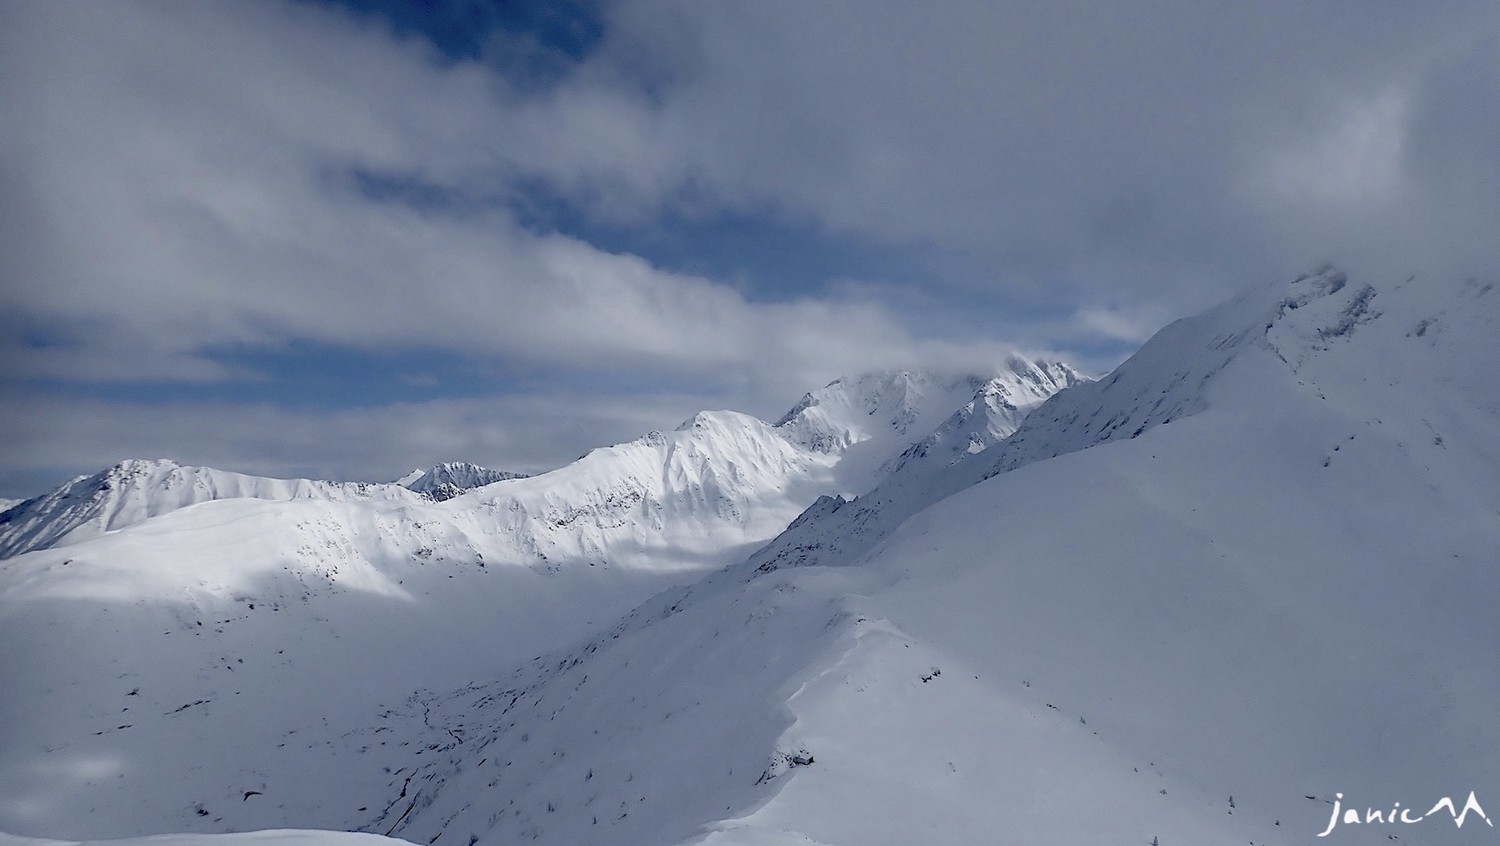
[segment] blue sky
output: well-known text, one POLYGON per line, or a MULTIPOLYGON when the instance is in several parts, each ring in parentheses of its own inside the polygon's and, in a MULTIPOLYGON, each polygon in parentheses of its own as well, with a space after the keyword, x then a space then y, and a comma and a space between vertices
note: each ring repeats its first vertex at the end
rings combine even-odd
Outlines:
POLYGON ((806 391, 840 375, 888 367, 985 368, 1009 350, 1060 357, 1099 373, 1165 323, 1251 285, 1331 261, 1372 277, 1494 276, 1500 268, 1500 13, 1492 2, 1397 4, 1269 2, 1213 10, 1198 3, 949 3, 449 2, 267 0, 254 3, 5 4, 0 13, 0 275, 0 496, 25 496, 126 457, 164 457, 249 472, 379 480, 443 459, 536 471, 714 406, 774 417, 806 391))
POLYGON ((419 36, 430 41, 449 60, 491 60, 510 70, 552 81, 566 72, 566 64, 583 60, 601 41, 606 23, 601 3, 585 0, 377 0, 315 0, 327 6, 340 7, 388 26, 398 34, 419 36), (497 33, 532 39, 545 54, 557 54, 557 63, 518 62, 488 50, 490 38, 497 33))

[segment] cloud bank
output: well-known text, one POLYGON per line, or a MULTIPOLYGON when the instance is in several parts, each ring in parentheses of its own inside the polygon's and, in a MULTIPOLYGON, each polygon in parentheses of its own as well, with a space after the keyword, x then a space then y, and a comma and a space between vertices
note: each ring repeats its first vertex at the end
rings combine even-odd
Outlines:
POLYGON ((477 58, 457 58, 373 15, 313 4, 8 4, 0 18, 0 313, 4 438, 15 445, 0 476, 25 480, 153 446, 242 469, 366 477, 416 453, 527 466, 662 424, 703 404, 767 413, 840 374, 900 365, 977 366, 1013 347, 1063 351, 1102 367, 1165 321, 1249 283, 1332 259, 1368 275, 1496 275, 1500 258, 1500 8, 1491 3, 1382 4, 1270 2, 1211 8, 1195 3, 699 3, 682 1, 603 5, 599 39, 580 59, 552 56, 544 79, 523 71, 538 45, 498 30, 477 58), (414 403, 315 410, 186 399, 153 404, 149 390, 127 403, 99 386, 220 384, 279 378, 224 353, 303 344, 367 353, 442 354, 605 387, 585 398, 544 387, 482 401, 438 398, 422 414, 453 428, 445 435, 412 434, 414 403), (906 258, 901 277, 829 278, 802 291, 774 284, 776 255, 748 280, 709 246, 684 267, 648 256, 655 233, 744 219, 852 251, 906 258), (236 415, 300 436, 280 441, 237 434, 236 415), (172 447, 146 419, 184 419, 172 447), (369 452, 349 455, 335 440, 361 430, 369 452), (542 425, 571 414, 585 421, 574 428, 542 425), (82 415, 90 426, 43 423, 82 415))

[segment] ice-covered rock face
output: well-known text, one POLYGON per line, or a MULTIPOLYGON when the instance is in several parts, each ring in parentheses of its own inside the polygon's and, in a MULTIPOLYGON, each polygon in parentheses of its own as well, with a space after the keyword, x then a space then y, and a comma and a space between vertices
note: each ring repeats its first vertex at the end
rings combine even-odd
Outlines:
POLYGON ((445 501, 467 491, 498 482, 527 478, 528 474, 516 473, 492 469, 466 462, 451 462, 439 464, 427 470, 415 471, 397 482, 408 489, 425 494, 435 501, 445 501))

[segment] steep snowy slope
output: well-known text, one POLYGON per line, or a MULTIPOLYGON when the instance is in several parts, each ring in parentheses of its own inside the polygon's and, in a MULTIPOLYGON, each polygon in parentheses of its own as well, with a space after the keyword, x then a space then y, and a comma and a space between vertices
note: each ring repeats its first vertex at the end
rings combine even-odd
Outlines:
MULTIPOLYGON (((446 690, 503 676, 534 657, 606 627, 648 596, 738 559, 771 538, 821 493, 852 490, 837 474, 844 452, 811 450, 764 421, 731 412, 704 412, 676 429, 596 451, 549 474, 491 484, 438 503, 398 486, 372 486, 395 494, 337 501, 334 497, 217 499, 167 511, 85 540, 13 557, 0 568, 0 642, 22 646, 0 654, 0 726, 0 830, 71 837, 121 836, 168 830, 218 831, 282 826, 346 828, 371 824, 388 802, 387 782, 430 746, 425 715, 405 707, 418 689, 446 690), (410 716, 373 735, 355 732, 383 711, 410 716)), ((941 420, 957 407, 937 408, 956 394, 938 393, 905 397, 899 406, 922 420, 941 420)), ((909 442, 888 439, 870 459, 885 462, 909 442)), ((859 445, 876 438, 856 433, 848 441, 859 445)), ((98 517, 99 531, 116 526, 98 517)))
MULTIPOLYGON (((1148 354, 1123 369, 1098 411, 1024 462, 1019 444, 1001 447, 1003 473, 918 515, 860 563, 876 584, 854 607, 900 632, 901 639, 865 638, 791 701, 795 735, 829 765, 807 770, 776 798, 711 842, 749 842, 750 833, 790 829, 827 843, 976 842, 1001 831, 1020 842, 1305 843, 1328 825, 1336 792, 1365 819, 1367 808, 1413 807, 1419 816, 1450 795, 1461 808, 1469 790, 1493 790, 1500 681, 1491 656, 1499 635, 1494 551, 1500 541, 1500 395, 1492 344, 1500 319, 1498 296, 1482 285, 1354 285, 1330 272, 1257 295, 1165 334, 1148 354), (1102 443, 1050 462, 1035 458, 1069 446, 1102 443), (912 773, 924 773, 942 788, 912 792, 912 773), (1191 351, 1205 366, 1185 376, 1179 362, 1191 351), (1080 516, 1091 531, 1069 530, 1080 516)), ((1345 842, 1471 842, 1491 830, 1475 818, 1461 831, 1442 810, 1420 825, 1348 826, 1330 837, 1345 842)))
POLYGON ((382 500, 414 503, 419 497, 395 485, 272 479, 200 467, 190 467, 164 460, 127 460, 92 476, 81 476, 49 493, 24 502, 0 514, 0 559, 27 551, 71 544, 193 504, 223 499, 246 498, 280 501, 315 499, 341 502, 382 500))
MULTIPOLYGON (((1492 655, 1500 636, 1494 550, 1500 547, 1500 388, 1491 341, 1500 325, 1500 295, 1484 285, 1354 285, 1333 271, 1262 290, 1163 331, 1109 380, 1062 394, 1039 410, 1057 422, 948 470, 907 475, 905 485, 932 487, 886 498, 910 510, 860 512, 875 543, 838 543, 859 503, 824 502, 799 518, 805 554, 769 568, 764 554, 645 604, 614 629, 491 683, 412 700, 426 752, 392 773, 388 803, 368 825, 415 841, 770 844, 1053 843, 1310 843, 1328 825, 1336 792, 1356 808, 1429 810, 1447 795, 1461 808, 1471 788, 1493 807, 1500 686, 1492 655)), ((1461 830, 1444 810, 1416 825, 1343 826, 1330 837, 1348 842, 1471 842, 1491 830, 1473 814, 1461 830)), ((365 734, 417 725, 394 716, 365 734)))
POLYGON ((425 494, 435 501, 443 501, 469 490, 502 481, 527 478, 527 474, 495 470, 466 462, 447 462, 425 470, 415 470, 395 483, 417 492, 425 494))
POLYGON ((18 499, 0 498, 0 514, 19 504, 25 501, 18 499))
MULTIPOLYGON (((947 472, 945 463, 910 461, 927 449, 925 440, 906 451, 879 485, 850 505, 834 499, 821 500, 757 556, 757 565, 765 569, 810 562, 835 552, 848 555, 870 548, 915 511, 999 473, 1111 441, 1134 438, 1159 425, 1203 411, 1211 385, 1233 359, 1244 353, 1283 356, 1271 341, 1308 314, 1292 315, 1301 305, 1322 298, 1321 309, 1361 308, 1370 286, 1348 289, 1344 273, 1330 269, 1295 280, 1248 292, 1205 313, 1169 324, 1120 367, 1099 381, 1084 380, 1035 407, 1002 442, 947 472)), ((1311 330, 1315 340, 1308 349, 1319 350, 1317 330, 1311 330)), ((1424 310, 1420 300, 1407 306, 1415 311, 1424 310)))

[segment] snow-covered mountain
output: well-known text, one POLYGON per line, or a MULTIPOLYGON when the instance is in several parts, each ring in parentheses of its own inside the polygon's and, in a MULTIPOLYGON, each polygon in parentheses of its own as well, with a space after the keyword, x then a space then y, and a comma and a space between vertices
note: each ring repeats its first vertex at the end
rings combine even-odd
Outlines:
POLYGON ((436 501, 444 501, 469 490, 502 481, 525 478, 529 475, 491 469, 466 462, 449 462, 437 464, 433 468, 414 470, 394 483, 425 495, 436 501))
MULTIPOLYGON (((953 379, 903 374, 838 383, 867 385, 861 402, 840 400, 832 387, 819 393, 826 408, 858 409, 842 422, 846 437, 833 448, 812 449, 781 427, 735 412, 703 412, 672 431, 593 451, 578 461, 543 475, 482 486, 439 503, 398 485, 365 486, 363 496, 325 496, 316 482, 302 496, 175 497, 111 510, 109 496, 77 496, 93 510, 52 508, 74 527, 66 545, 15 556, 0 571, 0 640, 30 643, 25 664, 6 668, 7 692, 1 701, 16 731, 0 740, 0 830, 77 837, 120 836, 164 830, 223 830, 284 826, 369 827, 389 777, 413 750, 405 733, 348 748, 349 731, 383 710, 399 711, 418 688, 444 690, 500 675, 538 655, 605 628, 648 596, 735 561, 773 537, 820 495, 862 493, 867 474, 841 475, 841 463, 854 450, 878 466, 927 433, 910 421, 941 421, 990 386, 990 375, 953 379), (197 759, 225 762, 209 769, 181 765, 197 759)), ((182 488, 151 475, 153 462, 139 485, 77 485, 81 490, 114 492, 182 488)), ((40 517, 28 524, 38 544, 67 532, 43 533, 40 517)), ((244 481, 236 493, 266 491, 244 481)), ((160 474, 170 481, 195 469, 160 474)))
POLYGON ((841 477, 853 493, 869 489, 887 470, 892 458, 910 450, 920 454, 941 453, 949 461, 997 442, 1014 431, 1029 410, 1062 389, 1087 380, 1066 364, 1011 357, 994 374, 949 376, 928 372, 898 371, 837 380, 807 395, 775 424, 791 439, 813 451, 843 455, 841 477))
MULTIPOLYGON (((587 531, 556 546, 559 513, 570 526, 591 511, 618 528, 638 515, 641 526, 664 528, 660 508, 688 518, 683 526, 689 545, 730 554, 745 544, 770 537, 820 492, 861 493, 875 482, 875 470, 948 415, 961 416, 977 402, 996 403, 997 412, 981 422, 978 437, 995 439, 1011 432, 1027 409, 1081 377, 1065 365, 1053 362, 1036 363, 1016 355, 992 375, 941 376, 925 372, 899 371, 837 381, 807 396, 773 428, 753 418, 728 412, 706 412, 678 431, 696 431, 686 436, 651 433, 639 440, 594 453, 534 484, 508 487, 489 501, 490 510, 508 512, 501 522, 522 548, 546 555, 586 556, 596 563, 605 558, 610 542, 587 531), (707 504, 716 517, 743 527, 740 515, 754 513, 755 527, 723 548, 719 536, 704 537, 692 504, 707 504), (780 453, 790 463, 761 463, 762 457, 780 453), (641 506, 640 513, 623 517, 627 502, 641 506), (705 472, 683 470, 689 460, 699 461, 705 472), (691 448, 674 458, 680 440, 691 448), (665 501, 682 499, 685 509, 665 501)), ((410 492, 440 502, 497 482, 523 480, 528 476, 462 463, 446 463, 411 473, 391 484, 347 483, 259 477, 161 460, 127 460, 92 476, 82 476, 0 514, 0 559, 37 549, 68 545, 197 503, 238 498, 278 501, 313 499, 337 502, 416 503, 410 492)))
MULTIPOLYGON (((391 802, 369 826, 417 841, 458 836, 485 843, 903 844, 937 842, 1307 843, 1328 826, 1336 797, 1357 809, 1428 808, 1497 783, 1492 720, 1500 699, 1491 653, 1500 635, 1492 551, 1500 546, 1500 376, 1492 364, 1500 297, 1486 284, 1352 285, 1333 270, 1262 290, 1164 330, 1106 381, 1061 393, 1030 416, 1016 437, 946 470, 891 478, 862 502, 820 501, 789 529, 807 541, 800 558, 765 567, 782 540, 740 564, 644 603, 610 631, 520 667, 513 675, 444 694, 424 693, 358 734, 368 738, 422 724, 407 742, 425 749, 390 779, 391 802), (840 541, 863 528, 866 542, 840 541)), ((1460 831, 1442 808, 1418 827, 1348 824, 1335 834, 1348 841, 1472 842, 1478 817, 1460 831)))
POLYGON ((1089 381, 1066 364, 1034 362, 1018 357, 1009 362, 1010 373, 1006 376, 992 378, 977 386, 973 397, 934 429, 931 433, 902 452, 897 458, 882 465, 881 478, 915 462, 925 462, 939 466, 948 466, 997 444, 1014 433, 1032 409, 1061 390, 1089 381))
POLYGON ((24 501, 0 514, 0 559, 28 551, 76 543, 187 506, 215 500, 245 498, 275 501, 310 499, 340 502, 372 501, 415 502, 419 497, 395 485, 274 479, 199 467, 183 466, 166 459, 149 460, 127 460, 91 476, 80 476, 47 494, 24 501))
POLYGON ((242 498, 269 500, 317 499, 340 502, 365 501, 417 502, 406 490, 439 502, 471 489, 504 480, 525 478, 524 474, 493 470, 468 463, 445 463, 414 472, 391 484, 267 478, 203 467, 184 466, 168 459, 130 459, 90 476, 79 476, 47 494, 27 500, 0 500, 0 559, 28 551, 74 543, 182 508, 208 501, 242 498))
MULTIPOLYGON (((1494 550, 1500 547, 1500 368, 1493 367, 1500 295, 1483 283, 1353 283, 1331 270, 1261 289, 1166 328, 1106 379, 1057 392, 1023 419, 1013 435, 970 455, 967 437, 995 415, 979 386, 946 412, 924 410, 883 455, 857 456, 857 446, 901 425, 905 397, 963 396, 951 381, 892 378, 856 399, 811 395, 778 426, 718 411, 538 477, 475 490, 440 504, 214 501, 67 547, 15 557, 0 572, 0 642, 26 644, 27 661, 3 668, 0 829, 72 835, 284 826, 351 828, 423 843, 691 844, 1134 843, 1314 843, 1336 807, 1429 809, 1500 783, 1493 715, 1500 710, 1494 550), (723 569, 710 564, 766 512, 790 513, 812 501, 780 536, 723 569)), ((1418 826, 1344 824, 1332 839, 1472 843, 1480 818, 1459 829, 1442 809, 1418 826)))

